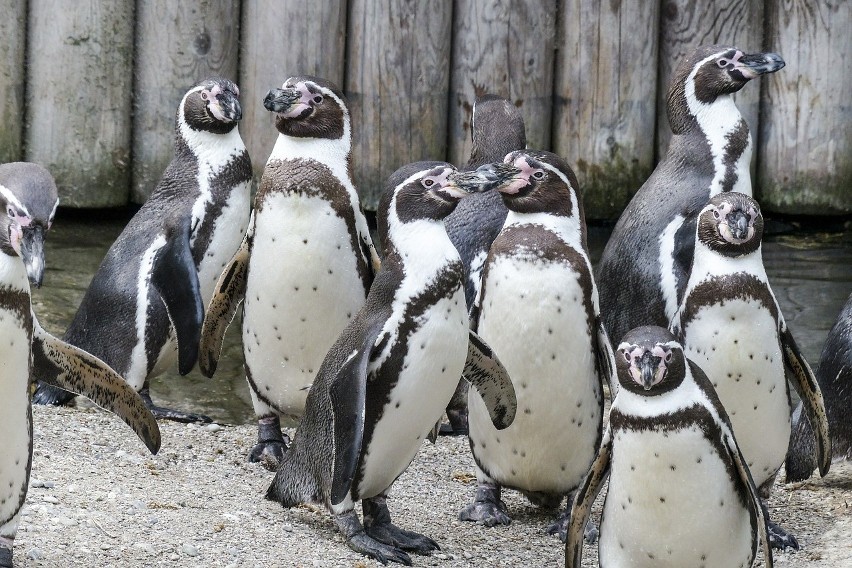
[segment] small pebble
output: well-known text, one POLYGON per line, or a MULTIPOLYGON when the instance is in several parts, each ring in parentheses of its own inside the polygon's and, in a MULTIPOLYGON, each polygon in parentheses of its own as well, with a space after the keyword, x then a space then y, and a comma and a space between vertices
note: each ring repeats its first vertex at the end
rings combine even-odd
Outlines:
POLYGON ((204 426, 203 429, 204 430, 208 432, 215 432, 223 430, 223 427, 220 425, 215 423, 211 423, 204 426))
POLYGON ((55 497, 48 495, 43 498, 43 501, 49 503, 54 504, 58 504, 59 500, 55 497))
POLYGON ((31 548, 27 553, 27 558, 31 560, 41 560, 44 556, 43 552, 37 548, 31 548))
POLYGON ((184 544, 182 548, 182 552, 187 555, 193 557, 198 556, 199 552, 197 548, 193 545, 189 544, 184 544))
POLYGON ((52 481, 38 480, 31 480, 31 486, 35 488, 54 488, 56 483, 52 481))

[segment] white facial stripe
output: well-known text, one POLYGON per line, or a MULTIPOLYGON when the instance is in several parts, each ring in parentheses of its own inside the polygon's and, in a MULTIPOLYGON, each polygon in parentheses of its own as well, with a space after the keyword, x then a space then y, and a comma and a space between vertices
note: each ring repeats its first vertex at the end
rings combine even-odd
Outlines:
POLYGON ((30 215, 27 209, 17 198, 12 192, 11 190, 1 184, 0 185, 0 193, 5 199, 7 203, 13 205, 25 215, 29 218, 30 215))
POLYGON ((59 203, 59 199, 58 197, 53 207, 48 219, 51 224, 54 219, 59 203))
POLYGON ((678 307, 677 289, 678 283, 674 274, 674 259, 675 237, 684 220, 683 215, 677 215, 664 230, 659 239, 660 247, 659 251, 660 277, 660 288, 663 296, 666 316, 669 321, 671 321, 678 307))

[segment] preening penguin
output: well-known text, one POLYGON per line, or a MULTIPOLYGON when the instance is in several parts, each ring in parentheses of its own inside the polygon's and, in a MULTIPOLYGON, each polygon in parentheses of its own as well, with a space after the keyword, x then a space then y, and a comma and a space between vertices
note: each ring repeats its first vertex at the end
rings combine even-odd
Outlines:
POLYGON ((574 501, 565 549, 565 568, 580 568, 584 533, 591 506, 608 475, 610 480, 600 524, 599 563, 601 567, 684 567, 727 568, 753 565, 758 545, 762 547, 766 567, 773 566, 763 510, 756 489, 723 406, 701 368, 686 358, 683 350, 672 334, 662 328, 651 326, 634 329, 625 336, 615 355, 619 391, 613 402, 600 450, 574 501))
POLYGON ((261 461, 274 471, 287 447, 280 428, 280 415, 296 419, 302 416, 308 391, 328 349, 364 303, 379 262, 352 178, 351 120, 342 91, 329 82, 314 77, 290 77, 280 89, 270 90, 263 105, 274 114, 279 136, 266 165, 255 199, 252 225, 237 253, 224 269, 206 313, 201 342, 200 369, 209 377, 215 370, 227 326, 243 301, 242 333, 246 375, 258 424, 258 442, 250 452, 250 461, 261 461))
POLYGON ((746 54, 734 47, 714 45, 696 48, 677 68, 668 91, 668 115, 673 134, 666 156, 638 191, 620 217, 603 252, 597 272, 603 318, 610 337, 620 337, 636 326, 651 324, 667 327, 682 297, 692 259, 696 216, 709 198, 721 192, 735 191, 751 195, 750 165, 752 144, 748 126, 735 105, 732 95, 754 78, 781 69, 785 62, 775 53, 746 54))
POLYGON ((350 548, 384 562, 411 563, 406 551, 427 554, 438 547, 430 538, 393 526, 385 500, 393 483, 411 462, 426 436, 439 419, 462 374, 478 388, 498 429, 510 425, 515 415, 515 395, 506 372, 489 348, 469 329, 463 289, 463 271, 459 255, 447 236, 442 220, 478 182, 468 184, 451 165, 441 162, 420 162, 399 168, 389 179, 379 205, 378 227, 384 249, 383 262, 364 305, 328 351, 307 397, 304 417, 266 495, 288 508, 303 503, 318 503, 330 509, 350 548), (353 508, 358 500, 362 500, 364 519, 363 526, 353 508))
MULTIPOLYGON (((148 380, 172 366, 176 358, 181 375, 191 371, 196 362, 204 308, 211 296, 218 276, 243 239, 249 218, 249 188, 252 175, 251 163, 237 127, 242 116, 237 85, 227 79, 213 78, 202 81, 187 91, 178 107, 176 118, 175 156, 145 204, 133 217, 106 254, 64 336, 65 340, 99 357, 121 374, 147 401, 157 417, 185 421, 206 420, 210 418, 153 406, 148 393, 148 380)), ((70 400, 70 395, 40 387, 33 400, 43 404, 61 404, 70 400)), ((50 369, 36 368, 36 379, 50 382, 50 369)))

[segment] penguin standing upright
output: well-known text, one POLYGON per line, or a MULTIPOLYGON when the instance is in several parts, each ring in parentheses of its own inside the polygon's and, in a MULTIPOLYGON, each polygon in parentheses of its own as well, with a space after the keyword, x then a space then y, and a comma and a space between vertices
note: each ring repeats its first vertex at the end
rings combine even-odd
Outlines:
POLYGON ((752 191, 749 169, 752 150, 752 142, 748 126, 736 106, 733 97, 748 81, 763 74, 775 72, 784 66, 784 61, 775 53, 746 54, 734 47, 714 45, 697 48, 679 64, 672 79, 667 98, 667 111, 673 135, 666 155, 623 211, 602 254, 597 273, 603 319, 610 337, 620 337, 634 327, 651 324, 667 327, 678 305, 687 281, 694 240, 695 217, 710 197, 720 192, 735 191, 750 195, 752 191))
MULTIPOLYGON (((481 337, 495 350, 511 376, 521 412, 510 427, 500 432, 493 426, 481 398, 472 391, 469 396, 469 443, 477 465, 476 499, 460 513, 460 519, 479 522, 488 526, 511 522, 500 496, 501 486, 521 490, 539 505, 558 506, 563 497, 579 487, 594 458, 602 435, 603 409, 603 383, 608 381, 612 367, 612 349, 600 319, 598 297, 586 243, 586 228, 575 174, 562 158, 550 153, 524 150, 510 153, 502 166, 511 165, 516 173, 497 186, 509 210, 505 224, 492 245, 485 264, 477 329, 481 337)), ((564 538, 568 510, 549 530, 564 538)))
POLYGON ((12 549, 27 491, 32 461, 33 433, 30 400, 30 377, 34 363, 53 370, 55 385, 90 397, 93 401, 118 415, 134 429, 153 454, 159 450, 160 434, 156 421, 139 396, 111 369, 98 359, 55 338, 40 327, 32 311, 28 279, 40 286, 44 268, 43 244, 45 232, 50 228, 58 203, 57 190, 51 175, 42 167, 34 163, 17 162, 0 165, 0 309, 0 437, 2 444, 0 455, 0 568, 12 567, 12 549))
POLYGON ((209 377, 215 370, 225 330, 244 298, 243 341, 246 374, 258 424, 258 444, 250 451, 249 460, 260 461, 274 470, 286 449, 279 417, 301 418, 309 388, 329 347, 363 304, 379 262, 352 179, 351 120, 342 91, 329 82, 314 77, 292 77, 266 95, 264 106, 274 114, 279 136, 266 165, 255 199, 252 225, 242 246, 222 273, 215 296, 208 307, 202 334, 200 368, 209 377))
POLYGON ((515 413, 515 400, 511 382, 489 348, 469 329, 463 289, 463 271, 459 255, 446 234, 442 220, 474 185, 460 182, 456 168, 444 162, 420 162, 399 168, 388 180, 379 205, 378 227, 384 249, 383 263, 365 303, 328 352, 307 397, 304 417, 266 495, 288 508, 303 503, 318 503, 333 511, 338 526, 352 549, 380 560, 411 564, 406 550, 426 555, 438 546, 428 537, 393 526, 385 500, 393 483, 409 465, 446 406, 462 373, 481 390, 495 425, 502 428, 511 423, 515 413), (356 501, 362 500, 364 519, 363 527, 354 509, 356 501))
POLYGON ((608 475, 610 479, 600 522, 599 565, 603 568, 619 567, 678 568, 692 566, 711 568, 751 567, 760 543, 767 568, 773 565, 764 515, 756 489, 724 409, 702 369, 686 358, 683 348, 666 329, 648 325, 628 332, 614 355, 620 389, 613 402, 599 453, 574 502, 565 550, 565 568, 580 568, 585 527, 593 501, 608 475))
MULTIPOLYGON (((221 271, 243 240, 249 218, 250 202, 251 162, 236 125, 242 116, 237 85, 225 78, 209 78, 189 89, 177 107, 175 155, 148 200, 130 221, 106 254, 63 338, 102 359, 122 375, 145 398, 156 417, 183 421, 210 420, 206 417, 158 407, 149 400, 148 380, 172 366, 177 357, 180 374, 188 374, 196 363, 203 313, 221 271)), ((42 404, 61 404, 69 400, 68 394, 40 387, 33 400, 42 404)), ((36 378, 49 381, 48 370, 36 369, 36 378)))
MULTIPOLYGON (((851 293, 829 333, 823 347, 819 365, 815 373, 824 400, 829 428, 833 458, 839 460, 852 460, 852 376, 852 295, 851 293)), ((817 464, 817 457, 815 453, 815 440, 812 426, 807 414, 802 412, 804 403, 800 402, 793 415, 793 432, 785 464, 786 478, 787 482, 804 480, 810 477, 817 464)))
MULTIPOLYGON (((763 219, 756 201, 744 194, 729 192, 714 196, 699 213, 695 235, 694 256, 684 297, 672 321, 672 330, 682 343, 686 356, 700 366, 708 376, 728 414, 741 449, 754 480, 764 497, 768 495, 777 472, 786 457, 791 431, 791 404, 784 366, 789 367, 809 417, 818 427, 818 461, 821 474, 827 473, 830 463, 830 444, 824 404, 818 384, 789 331, 768 282, 761 255, 763 219)), ((770 536, 773 546, 799 548, 796 540, 770 521, 770 536)))

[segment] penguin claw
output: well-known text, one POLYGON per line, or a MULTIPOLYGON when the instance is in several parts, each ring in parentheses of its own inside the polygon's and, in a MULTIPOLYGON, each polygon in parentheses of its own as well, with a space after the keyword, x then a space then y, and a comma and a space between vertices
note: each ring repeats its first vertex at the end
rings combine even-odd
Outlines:
POLYGON ((410 556, 403 550, 385 544, 371 537, 364 532, 360 532, 347 539, 347 544, 352 550, 370 557, 385 565, 389 562, 393 562, 409 566, 413 565, 410 556))
POLYGON ((768 537, 770 545, 773 549, 784 551, 787 547, 797 551, 800 549, 797 539, 792 535, 788 533, 777 524, 771 521, 767 521, 767 527, 768 537))
POLYGON ((185 423, 213 423, 212 418, 202 414, 195 414, 158 406, 154 403, 150 395, 147 385, 138 392, 146 406, 157 420, 170 420, 185 423))
POLYGON ((60 406, 68 405, 76 396, 72 393, 46 383, 39 382, 32 397, 33 404, 60 406))
POLYGON ((411 551, 420 555, 427 555, 436 550, 440 550, 440 546, 435 541, 429 537, 415 532, 402 529, 390 523, 384 523, 365 526, 365 531, 368 536, 386 545, 405 551, 411 551))
MULTIPOLYGON (((571 521, 570 511, 566 511, 559 516, 547 529, 548 534, 553 535, 558 535, 563 544, 567 539, 567 532, 571 521)), ((593 544, 598 541, 599 533, 597 528, 591 520, 589 520, 584 530, 584 541, 588 544, 593 544)))
POLYGON ((486 500, 476 500, 459 512, 459 520, 476 522, 490 528, 499 524, 508 526, 511 522, 511 518, 508 514, 505 504, 500 500, 496 501, 486 500))
POLYGON ((276 471, 281 463, 288 448, 287 440, 270 440, 257 443, 252 449, 249 455, 249 461, 253 463, 260 462, 268 471, 276 471))

